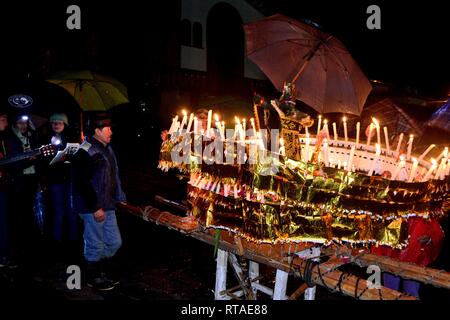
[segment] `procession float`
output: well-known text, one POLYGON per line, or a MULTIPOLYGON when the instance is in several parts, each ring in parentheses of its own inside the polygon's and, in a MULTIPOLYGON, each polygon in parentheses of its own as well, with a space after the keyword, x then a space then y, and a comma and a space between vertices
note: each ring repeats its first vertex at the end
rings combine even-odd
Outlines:
POLYGON ((231 125, 228 116, 226 124, 214 107, 178 114, 173 119, 170 127, 163 135, 158 168, 164 171, 176 171, 187 179, 186 204, 178 204, 166 199, 158 200, 182 209, 187 214, 182 217, 151 207, 133 211, 147 220, 162 224, 213 245, 218 248, 215 299, 255 299, 259 291, 278 299, 295 299, 304 294, 305 299, 314 299, 316 285, 360 299, 415 299, 413 297, 379 285, 374 287, 357 276, 343 272, 339 267, 351 263, 363 267, 376 266, 383 271, 439 287, 450 289, 450 273, 425 267, 438 255, 443 234, 438 222, 444 215, 450 187, 450 165, 448 147, 440 148, 433 144, 420 154, 413 153, 415 136, 405 132, 393 137, 388 133, 394 129, 383 125, 375 113, 370 119, 360 119, 350 127, 349 116, 359 116, 372 86, 340 41, 316 28, 281 15, 275 15, 245 26, 247 57, 256 63, 282 94, 280 98, 267 101, 261 96, 255 94, 251 119, 245 119, 236 113, 231 125), (275 286, 270 288, 261 284, 258 262, 276 268, 275 286), (306 281, 290 297, 286 293, 286 282, 290 274, 306 281), (234 269, 239 285, 227 290, 226 272, 228 261, 234 269), (315 119, 295 108, 298 100, 317 110, 319 115, 315 119), (413 226, 420 225, 429 237, 418 241, 413 226), (341 121, 328 122, 328 113, 340 113, 341 121))

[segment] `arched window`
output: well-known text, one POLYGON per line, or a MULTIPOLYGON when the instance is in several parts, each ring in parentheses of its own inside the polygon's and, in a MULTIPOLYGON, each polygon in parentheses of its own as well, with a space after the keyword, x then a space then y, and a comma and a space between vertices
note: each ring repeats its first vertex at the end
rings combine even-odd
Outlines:
POLYGON ((203 37, 202 27, 201 23, 197 22, 196 21, 193 25, 193 47, 200 48, 204 47, 203 46, 203 40, 202 35, 203 37))
POLYGON ((183 45, 187 46, 191 46, 191 24, 189 20, 185 19, 183 19, 180 23, 180 28, 179 32, 180 44, 183 45))

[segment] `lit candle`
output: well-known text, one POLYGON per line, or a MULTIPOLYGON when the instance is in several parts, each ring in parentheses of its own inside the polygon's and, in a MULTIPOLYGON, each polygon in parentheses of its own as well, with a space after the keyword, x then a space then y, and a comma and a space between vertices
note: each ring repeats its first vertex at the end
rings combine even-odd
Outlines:
POLYGON ((341 167, 341 163, 340 159, 338 159, 337 164, 337 169, 340 169, 341 167))
POLYGON ((347 163, 347 171, 351 171, 352 167, 353 160, 355 151, 355 147, 354 144, 351 148, 351 149, 347 163))
POLYGON ((384 133, 386 146, 387 151, 390 152, 389 136, 388 135, 388 129, 385 125, 384 129, 384 133))
POLYGON ((444 177, 450 175, 450 159, 448 159, 447 162, 444 173, 444 177))
POLYGON ((370 123, 369 129, 369 133, 367 137, 367 147, 371 146, 370 145, 373 128, 373 125, 374 127, 373 123, 370 123))
POLYGON ((235 126, 234 139, 235 137, 238 141, 240 137, 240 133, 239 129, 238 124, 240 124, 240 121, 236 115, 235 118, 235 126))
POLYGON ((253 132, 253 134, 256 138, 257 137, 257 133, 254 120, 252 117, 250 120, 253 132))
MULTIPOLYGON (((420 156, 418 159, 419 161, 423 160, 426 155, 435 147, 435 144, 431 144, 420 156)), ((439 161, 438 159, 437 161, 439 161)))
POLYGON ((184 127, 185 123, 186 125, 188 120, 187 117, 187 112, 184 110, 182 110, 183 116, 183 118, 180 126, 178 130, 179 130, 179 134, 180 132, 181 134, 184 127))
POLYGON ((244 139, 246 135, 246 120, 244 117, 242 120, 242 125, 243 127, 244 139))
POLYGON ((431 176, 432 172, 436 169, 437 165, 437 161, 436 160, 432 158, 431 160, 432 164, 429 169, 426 175, 425 176, 422 180, 422 182, 428 181, 431 176))
POLYGON ((381 147, 381 140, 380 125, 377 119, 373 117, 372 120, 375 126, 377 134, 377 145, 378 143, 381 147))
POLYGON ((318 117, 318 125, 317 130, 317 134, 318 136, 321 130, 321 124, 322 118, 320 114, 318 117))
POLYGON ((206 136, 209 137, 210 135, 211 126, 212 118, 212 110, 209 110, 208 112, 207 125, 206 132, 206 136))
POLYGON ((347 127, 346 117, 344 115, 343 119, 344 133, 344 138, 345 142, 348 142, 347 127))
POLYGON ((400 160, 397 167, 396 168, 396 169, 393 174, 391 178, 391 180, 395 180, 400 171, 405 165, 405 157, 406 156, 402 155, 400 156, 400 160))
POLYGON ((284 139, 282 138, 279 139, 280 144, 280 148, 279 151, 280 155, 285 156, 285 152, 284 139))
POLYGON ((404 134, 402 132, 399 137, 399 138, 396 150, 396 154, 398 155, 400 151, 401 144, 403 139, 404 134))
POLYGON ((222 183, 218 182, 216 192, 218 194, 220 194, 221 190, 221 184, 222 183))
POLYGON ((309 132, 308 127, 305 127, 305 135, 309 135, 309 132))
POLYGON ((176 123, 178 122, 178 115, 176 115, 173 119, 172 124, 169 130, 169 134, 172 134, 175 130, 176 123))
POLYGON ((372 176, 376 165, 379 159, 381 152, 380 144, 377 143, 376 146, 376 152, 375 157, 371 164, 371 167, 368 174, 370 176, 372 176))
POLYGON ((196 117, 194 117, 194 134, 197 134, 198 132, 198 118, 196 117))
POLYGON ((310 141, 310 137, 309 133, 306 133, 305 144, 305 161, 308 162, 309 162, 309 151, 310 141))
POLYGON ((445 164, 447 161, 446 157, 445 159, 444 157, 439 165, 438 171, 437 169, 436 174, 434 177, 434 179, 439 180, 441 179, 442 172, 446 173, 445 172, 445 164))
POLYGON ((443 151, 436 160, 436 161, 440 161, 442 158, 443 157, 448 158, 448 147, 445 147, 445 149, 443 151))
POLYGON ((329 140, 325 139, 323 141, 323 148, 324 158, 325 166, 329 166, 329 154, 328 145, 328 141, 329 140))
POLYGON ((188 124, 186 131, 187 132, 189 133, 194 119, 194 114, 192 113, 191 112, 188 124))
POLYGON ((328 126, 328 120, 326 119, 324 119, 324 129, 327 135, 327 139, 330 140, 330 138, 328 126))
POLYGON ((225 140, 224 134, 221 126, 221 123, 217 114, 215 114, 214 117, 215 117, 215 121, 216 127, 222 140, 225 140))
POLYGON ((337 141, 338 139, 337 131, 337 127, 335 122, 334 121, 332 125, 333 127, 334 140, 337 141))
POLYGON ((411 133, 408 143, 407 154, 407 159, 409 160, 411 156, 411 154, 412 146, 414 137, 411 133))
POLYGON ((358 147, 360 134, 360 122, 357 122, 356 129, 356 141, 355 146, 358 147))
POLYGON ((440 180, 443 172, 445 173, 445 165, 447 161, 447 160, 448 159, 444 158, 442 159, 437 171, 434 179, 440 180))
POLYGON ((417 159, 413 157, 413 159, 412 157, 413 163, 410 174, 408 181, 408 182, 412 182, 414 179, 416 175, 416 173, 418 166, 419 161, 417 159))
POLYGON ((177 134, 180 127, 180 123, 181 122, 177 121, 176 122, 173 129, 173 133, 174 135, 177 134))
POLYGON ((215 122, 217 130, 220 130, 221 129, 221 125, 220 120, 218 114, 214 114, 215 122))
POLYGON ((244 132, 242 126, 241 122, 240 124, 239 122, 237 125, 237 130, 239 135, 239 139, 240 141, 244 141, 245 139, 244 140, 245 135, 244 137, 244 132))

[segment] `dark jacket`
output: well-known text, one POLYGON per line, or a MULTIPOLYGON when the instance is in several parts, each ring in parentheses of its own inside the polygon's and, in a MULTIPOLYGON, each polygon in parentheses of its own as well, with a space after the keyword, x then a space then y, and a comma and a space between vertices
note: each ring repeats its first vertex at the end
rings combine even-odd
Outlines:
POLYGON ((87 137, 86 141, 90 144, 86 149, 80 148, 72 158, 72 162, 74 166, 75 201, 74 206, 77 213, 92 213, 101 208, 105 210, 115 210, 117 202, 127 201, 125 195, 122 189, 116 157, 110 145, 105 146, 100 142, 94 138, 87 137))
MULTIPOLYGON (((14 163, 7 166, 9 175, 12 181, 23 176, 23 170, 32 166, 36 164, 36 161, 31 159, 25 159, 14 163)), ((16 134, 11 131, 8 134, 9 156, 15 156, 24 153, 24 147, 21 141, 16 134)), ((36 149, 38 146, 36 133, 34 131, 30 131, 29 136, 29 149, 32 150, 36 149)), ((37 170, 36 165, 34 170, 37 170)))
MULTIPOLYGON (((14 153, 12 149, 12 132, 8 129, 4 131, 0 131, 0 159, 9 156, 14 153)), ((11 172, 11 165, 0 166, 0 192, 5 192, 8 188, 9 179, 11 172)))

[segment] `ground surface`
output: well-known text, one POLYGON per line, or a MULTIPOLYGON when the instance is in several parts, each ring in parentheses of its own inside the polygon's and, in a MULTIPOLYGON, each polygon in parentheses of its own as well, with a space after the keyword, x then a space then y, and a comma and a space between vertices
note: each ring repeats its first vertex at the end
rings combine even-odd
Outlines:
MULTIPOLYGON (((117 264, 121 273, 121 284, 112 291, 100 292, 92 289, 83 284, 81 290, 68 290, 66 286, 66 267, 74 263, 82 265, 82 259, 78 257, 65 257, 60 252, 56 253, 45 245, 40 245, 29 263, 20 265, 17 269, 0 269, 0 294, 19 299, 84 300, 137 301, 172 300, 212 300, 215 280, 215 269, 214 248, 199 241, 125 213, 118 213, 118 220, 124 243, 117 256, 117 264)), ((123 169, 124 183, 130 204, 155 204, 153 200, 156 194, 182 201, 185 190, 175 174, 162 174, 157 171, 133 166, 123 169)), ((423 286, 422 295, 423 300, 442 299, 450 299, 449 291, 423 286)), ((317 299, 332 300, 345 300, 349 298, 336 293, 331 293, 318 286, 317 299)), ((290 279, 288 291, 292 292, 302 283, 296 279, 290 279)), ((263 272, 268 275, 266 284, 272 284, 274 271, 266 268, 263 272)), ((436 267, 448 265, 447 256, 444 252, 436 267)), ((230 285, 235 285, 232 273, 229 273, 230 285)), ((448 242, 444 250, 448 250, 448 242)), ((268 299, 261 295, 261 299, 268 299)), ((81 254, 81 243, 79 245, 81 254)))

